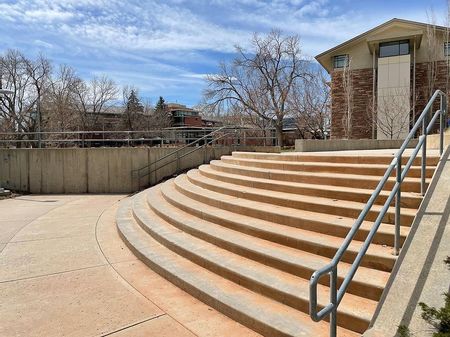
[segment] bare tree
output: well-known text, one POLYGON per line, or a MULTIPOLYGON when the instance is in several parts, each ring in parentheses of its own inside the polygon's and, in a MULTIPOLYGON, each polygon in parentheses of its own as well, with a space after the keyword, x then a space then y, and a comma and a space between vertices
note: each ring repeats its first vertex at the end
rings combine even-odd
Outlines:
POLYGON ((330 88, 326 77, 323 70, 311 71, 311 76, 307 81, 303 81, 303 85, 294 87, 293 94, 291 98, 292 114, 295 119, 296 126, 302 138, 308 138, 307 135, 313 138, 323 139, 327 137, 327 133, 330 123, 330 88))
POLYGON ((348 60, 344 66, 342 72, 342 84, 344 95, 345 114, 342 119, 342 123, 344 131, 345 138, 350 139, 352 135, 352 126, 353 120, 352 116, 353 110, 353 80, 352 61, 350 56, 348 56, 348 60))
POLYGON ((193 109, 200 112, 202 116, 203 117, 207 119, 212 119, 220 121, 223 121, 225 115, 228 115, 230 112, 224 109, 225 107, 221 105, 215 105, 209 104, 203 98, 201 102, 194 106, 193 105, 193 109))
POLYGON ((279 145, 283 145, 282 131, 283 127, 283 120, 289 111, 288 98, 295 83, 305 77, 303 70, 303 61, 301 60, 300 41, 297 35, 284 37, 279 31, 273 31, 263 38, 255 34, 251 41, 252 50, 248 52, 241 47, 236 47, 237 57, 229 64, 221 63, 219 74, 207 76, 208 87, 205 91, 205 97, 212 105, 223 104, 240 107, 243 112, 253 116, 255 120, 261 119, 274 124, 279 145))
POLYGON ((427 41, 428 44, 426 48, 427 70, 427 79, 426 96, 428 100, 432 95, 436 86, 437 75, 438 71, 438 61, 439 57, 440 45, 437 35, 436 19, 433 11, 429 11, 431 12, 427 12, 428 19, 428 23, 426 31, 427 41))
POLYGON ((35 80, 40 88, 40 75, 41 71, 37 69, 34 80, 30 75, 28 64, 32 62, 27 60, 23 54, 16 50, 8 50, 4 55, 0 57, 0 88, 11 90, 12 94, 6 97, 0 97, 0 118, 13 129, 10 131, 25 132, 31 132, 35 130, 36 124, 36 106, 37 100, 35 80))
POLYGON ((376 127, 378 131, 379 135, 383 135, 387 139, 401 139, 408 133, 410 124, 409 118, 412 111, 409 101, 408 89, 402 89, 399 88, 395 89, 390 89, 389 94, 383 95, 378 97, 377 106, 375 107, 371 101, 368 105, 367 114, 367 121, 373 121, 372 109, 376 111, 375 118, 376 127))
POLYGON ((113 101, 117 98, 118 89, 114 81, 105 75, 99 76, 101 77, 96 76, 88 83, 79 78, 74 86, 75 106, 80 116, 81 126, 83 130, 93 129, 97 127, 99 116, 106 111, 111 106, 113 101))
MULTIPOLYGON (((36 60, 26 59, 25 57, 23 61, 25 66, 26 72, 30 79, 31 84, 34 88, 36 100, 35 101, 35 107, 36 117, 37 131, 41 133, 42 119, 42 107, 41 109, 43 95, 44 95, 49 87, 50 83, 51 67, 50 61, 40 54, 36 60)), ((38 135, 39 140, 41 139, 41 135, 38 135)))
POLYGON ((43 106, 44 109, 47 113, 46 126, 49 130, 56 131, 61 131, 76 130, 79 125, 79 119, 75 107, 75 95, 74 97, 75 88, 79 80, 74 69, 66 65, 61 65, 58 70, 55 77, 51 80, 50 87, 44 99, 43 106))

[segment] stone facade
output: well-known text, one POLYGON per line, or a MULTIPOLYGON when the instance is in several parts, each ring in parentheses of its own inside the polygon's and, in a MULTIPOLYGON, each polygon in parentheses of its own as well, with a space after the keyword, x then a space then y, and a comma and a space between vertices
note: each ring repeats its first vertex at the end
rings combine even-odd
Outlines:
MULTIPOLYGON (((372 133, 371 124, 371 106, 373 91, 373 74, 372 69, 351 70, 352 95, 351 99, 352 125, 349 138, 356 139, 371 138, 372 133)), ((347 105, 345 94, 344 94, 342 70, 334 70, 331 75, 332 112, 331 121, 331 139, 338 139, 346 138, 346 129, 345 124, 347 105)))
MULTIPOLYGON (((352 84, 353 88, 352 109, 352 125, 350 139, 368 139, 372 138, 372 122, 370 117, 372 104, 373 90, 373 69, 364 69, 352 70, 352 84)), ((434 90, 439 89, 450 94, 447 76, 448 68, 446 61, 438 61, 436 78, 433 89, 430 91, 428 87, 428 64, 424 62, 416 64, 416 73, 415 116, 419 116, 422 112, 430 98, 430 93, 432 94, 434 90)), ((343 86, 342 70, 334 70, 331 74, 332 114, 331 123, 331 139, 341 139, 346 138, 346 131, 344 126, 344 122, 346 111, 346 101, 343 86)), ((411 107, 413 106, 413 80, 411 80, 411 107)), ((413 64, 411 64, 411 79, 413 78, 413 64)), ((413 109, 411 109, 411 124, 413 119, 412 117, 413 109)), ((437 123, 435 129, 439 128, 437 123)), ((375 82, 375 89, 377 84, 375 82)), ((437 109, 438 105, 434 107, 437 109)))
MULTIPOLYGON (((439 89, 445 92, 450 93, 449 89, 449 85, 447 84, 448 78, 448 67, 446 61, 438 61, 437 64, 436 78, 432 90, 429 90, 428 75, 428 63, 416 63, 416 94, 415 115, 419 116, 422 112, 435 90, 439 89)), ((413 64, 411 67, 411 74, 413 74, 413 64)), ((413 93, 412 85, 413 85, 411 80, 411 93, 413 93)), ((438 103, 434 108, 438 110, 438 103)), ((410 99, 413 99, 412 95, 410 99)))

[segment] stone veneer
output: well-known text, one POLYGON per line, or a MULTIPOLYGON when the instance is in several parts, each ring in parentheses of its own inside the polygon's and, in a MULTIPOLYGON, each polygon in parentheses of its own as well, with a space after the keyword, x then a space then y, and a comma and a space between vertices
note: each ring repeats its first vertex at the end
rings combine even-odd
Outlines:
MULTIPOLYGON (((371 126, 370 109, 373 91, 373 74, 372 69, 360 69, 351 71, 352 77, 353 92, 352 103, 352 125, 350 138, 354 139, 371 138, 371 126)), ((332 112, 331 121, 331 138, 336 139, 340 139, 345 137, 344 119, 346 112, 346 101, 343 89, 343 74, 342 70, 334 70, 331 75, 332 112)))
MULTIPOLYGON (((350 138, 355 139, 363 139, 372 138, 371 122, 370 113, 373 91, 373 70, 369 68, 365 69, 352 70, 353 97, 352 108, 352 130, 350 138)), ((340 139, 345 138, 345 131, 343 121, 345 115, 346 107, 345 96, 343 91, 342 70, 334 70, 331 74, 332 115, 331 118, 331 139, 340 139)), ((416 116, 420 115, 430 98, 429 93, 427 79, 428 76, 427 63, 416 63, 416 107, 415 112, 416 116)), ((446 61, 439 61, 437 68, 437 76, 433 90, 440 89, 446 92, 447 84, 447 65, 446 61)), ((413 81, 411 81, 411 107, 413 102, 412 91, 413 81)), ((411 79, 413 75, 413 65, 411 65, 411 79)), ((450 94, 450 90, 447 89, 447 94, 450 94)), ((434 107, 437 109, 438 105, 434 107)))
MULTIPOLYGON (((430 90, 428 88, 428 70, 427 63, 416 63, 416 107, 415 112, 416 116, 420 115, 428 102, 430 98, 430 90)), ((446 61, 439 61, 437 65, 437 74, 433 89, 431 92, 432 94, 437 88, 445 92, 449 93, 447 82, 447 69, 448 69, 446 61)), ((439 108, 438 104, 437 102, 435 109, 439 108)), ((412 92, 412 87, 411 88, 411 94, 412 92)))

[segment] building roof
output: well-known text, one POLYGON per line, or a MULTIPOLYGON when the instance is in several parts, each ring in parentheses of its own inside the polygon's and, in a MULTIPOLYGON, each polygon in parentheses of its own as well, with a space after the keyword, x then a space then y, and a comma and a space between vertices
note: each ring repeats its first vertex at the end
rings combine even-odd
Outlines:
POLYGON ((326 68, 323 62, 323 57, 329 54, 331 54, 343 48, 362 41, 369 35, 385 29, 391 26, 401 24, 405 25, 416 26, 419 28, 426 28, 430 26, 434 26, 437 30, 446 31, 447 27, 436 25, 431 25, 426 23, 396 18, 394 18, 381 24, 340 44, 321 53, 316 56, 315 58, 320 64, 326 68))
POLYGON ((178 110, 189 111, 196 111, 195 109, 189 108, 185 105, 177 103, 167 103, 166 105, 169 110, 174 110, 174 111, 178 110))

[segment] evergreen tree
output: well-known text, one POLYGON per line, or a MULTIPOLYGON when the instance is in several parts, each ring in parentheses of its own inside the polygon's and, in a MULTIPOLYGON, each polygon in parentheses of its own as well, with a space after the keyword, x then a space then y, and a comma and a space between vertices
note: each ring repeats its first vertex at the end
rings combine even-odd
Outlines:
POLYGON ((172 120, 171 116, 164 99, 161 95, 158 101, 156 105, 155 104, 154 112, 152 116, 151 123, 153 129, 162 129, 168 127, 172 125, 172 120))
POLYGON ((126 101, 125 115, 125 119, 126 127, 130 130, 134 130, 138 128, 138 124, 140 124, 140 117, 144 111, 144 106, 140 101, 137 94, 136 90, 132 89, 126 101))
POLYGON ((144 107, 141 103, 137 95, 135 90, 131 90, 130 94, 127 101, 127 110, 129 114, 142 112, 144 111, 144 107))
POLYGON ((167 110, 167 106, 163 97, 161 96, 160 96, 158 101, 155 107, 155 112, 165 112, 167 110))

